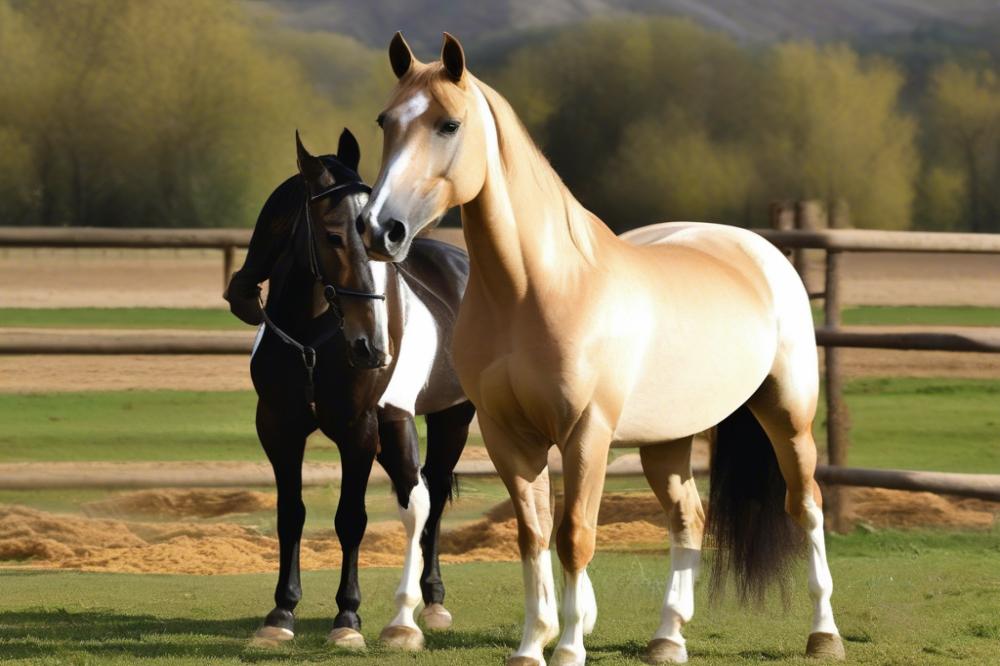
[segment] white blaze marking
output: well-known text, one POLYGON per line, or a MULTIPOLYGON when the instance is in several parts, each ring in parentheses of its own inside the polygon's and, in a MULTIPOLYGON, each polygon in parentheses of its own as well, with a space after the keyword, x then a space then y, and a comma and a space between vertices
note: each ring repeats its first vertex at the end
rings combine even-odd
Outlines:
POLYGON ((378 180, 374 189, 374 198, 369 202, 367 215, 368 219, 377 221, 383 207, 391 193, 392 185, 398 174, 406 170, 410 159, 410 152, 409 147, 405 147, 392 157, 385 171, 378 180))
POLYGON ((422 599, 419 583, 419 577, 423 567, 422 552, 420 548, 420 538, 429 514, 430 501, 428 490, 419 474, 417 483, 410 492, 408 505, 405 509, 400 505, 399 510, 400 518, 407 533, 407 548, 401 581, 396 593, 395 600, 397 608, 397 614, 389 624, 391 626, 405 626, 418 629, 414 616, 414 610, 422 599))
POLYGON ((406 307, 404 318, 404 328, 396 365, 389 383, 379 401, 379 406, 391 405, 411 414, 415 413, 416 400, 427 384, 438 350, 439 335, 433 316, 417 295, 409 289, 404 280, 398 280, 406 307))
POLYGON ((406 127, 415 119, 424 113, 429 107, 430 99, 426 92, 420 91, 412 96, 409 100, 399 105, 393 112, 397 121, 400 125, 400 130, 405 131, 406 127))
MULTIPOLYGON (((370 202, 367 211, 366 218, 377 222, 382 209, 388 198, 397 175, 405 170, 410 160, 410 150, 407 145, 390 158, 386 168, 373 189, 374 197, 370 202)), ((429 108, 430 99, 426 92, 420 91, 392 112, 400 126, 400 132, 404 132, 409 124, 429 108)))

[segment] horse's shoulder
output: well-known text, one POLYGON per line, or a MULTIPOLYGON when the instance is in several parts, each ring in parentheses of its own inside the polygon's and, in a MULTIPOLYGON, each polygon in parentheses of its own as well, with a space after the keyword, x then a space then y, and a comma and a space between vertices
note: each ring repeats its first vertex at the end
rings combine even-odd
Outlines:
POLYGON ((412 249, 406 259, 399 263, 400 272, 404 281, 422 298, 430 296, 447 304, 452 312, 456 312, 465 290, 469 272, 469 259, 467 254, 458 247, 436 240, 425 238, 414 239, 412 249))

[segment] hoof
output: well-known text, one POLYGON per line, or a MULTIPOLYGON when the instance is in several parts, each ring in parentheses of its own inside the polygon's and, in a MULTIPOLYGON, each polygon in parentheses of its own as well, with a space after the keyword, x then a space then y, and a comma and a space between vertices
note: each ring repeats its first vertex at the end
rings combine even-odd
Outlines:
POLYGON ((668 639, 659 638, 651 640, 648 645, 644 658, 644 662, 648 664, 679 664, 688 662, 688 656, 686 647, 668 639))
POLYGON ((584 666, 586 661, 585 655, 579 654, 567 647, 558 647, 554 652, 550 661, 550 666, 584 666))
POLYGON ((841 637, 835 634, 817 632, 809 635, 806 651, 807 656, 813 658, 835 660, 841 661, 845 659, 845 652, 841 637))
POLYGON ((259 628, 255 633, 250 642, 253 647, 272 648, 289 641, 294 638, 294 632, 284 628, 265 625, 259 628))
POLYGON ((389 648, 407 651, 419 651, 423 649, 424 645, 424 638, 422 632, 418 629, 401 625, 391 625, 384 628, 380 635, 380 641, 389 648))
POLYGON ((366 648, 365 640, 362 634, 353 628, 345 627, 338 627, 330 631, 327 638, 327 643, 336 647, 351 650, 362 650, 366 648))
POLYGON ((506 666, 542 666, 542 662, 539 660, 534 658, 523 656, 512 656, 507 658, 506 663, 505 661, 506 666))
POLYGON ((427 630, 445 630, 450 628, 452 624, 452 614, 441 604, 436 603, 426 606, 421 612, 419 617, 427 630))

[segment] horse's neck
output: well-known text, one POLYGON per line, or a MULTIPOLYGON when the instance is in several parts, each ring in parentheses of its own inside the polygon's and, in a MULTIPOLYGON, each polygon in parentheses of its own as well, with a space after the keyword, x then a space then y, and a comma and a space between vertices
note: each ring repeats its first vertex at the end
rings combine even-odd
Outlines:
POLYGON ((565 277, 594 262, 596 246, 601 235, 610 232, 571 195, 549 164, 545 161, 511 112, 495 115, 490 106, 507 105, 499 95, 477 81, 473 81, 480 89, 480 110, 485 124, 488 163, 486 181, 480 194, 462 208, 466 241, 472 263, 472 276, 498 303, 522 300, 532 288, 543 287, 548 290, 571 284, 565 277), (515 168, 507 168, 506 160, 511 161, 515 168), (500 133, 504 135, 503 150, 500 141, 500 133))

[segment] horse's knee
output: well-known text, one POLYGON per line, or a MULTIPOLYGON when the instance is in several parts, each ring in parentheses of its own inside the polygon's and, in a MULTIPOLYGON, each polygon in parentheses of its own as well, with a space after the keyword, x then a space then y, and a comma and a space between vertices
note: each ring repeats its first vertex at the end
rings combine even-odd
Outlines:
POLYGON ((574 572, 583 570, 589 563, 593 557, 596 543, 596 529, 586 524, 577 511, 567 511, 559 527, 557 535, 557 548, 559 556, 565 570, 574 572))

